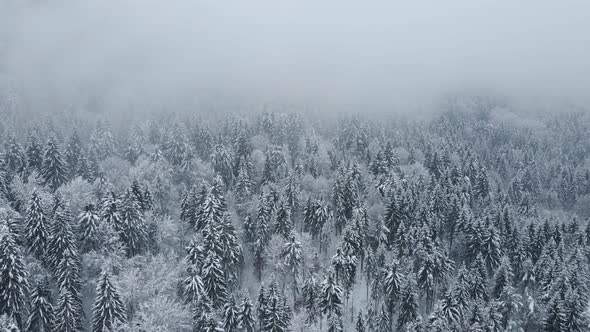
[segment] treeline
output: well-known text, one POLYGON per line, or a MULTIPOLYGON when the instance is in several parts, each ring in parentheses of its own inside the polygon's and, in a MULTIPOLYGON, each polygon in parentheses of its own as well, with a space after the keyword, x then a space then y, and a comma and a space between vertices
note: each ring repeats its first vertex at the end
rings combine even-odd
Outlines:
POLYGON ((24 126, 7 116, 0 129, 4 143, 0 165, 0 326, 23 331, 235 331, 255 332, 306 331, 586 331, 590 329, 588 276, 590 260, 590 163, 590 117, 583 113, 566 113, 522 118, 518 125, 502 121, 501 111, 485 103, 475 103, 468 109, 449 108, 424 121, 373 116, 343 116, 337 123, 295 113, 228 114, 220 118, 165 114, 114 126, 106 119, 73 112, 70 126, 58 126, 58 115, 24 126))

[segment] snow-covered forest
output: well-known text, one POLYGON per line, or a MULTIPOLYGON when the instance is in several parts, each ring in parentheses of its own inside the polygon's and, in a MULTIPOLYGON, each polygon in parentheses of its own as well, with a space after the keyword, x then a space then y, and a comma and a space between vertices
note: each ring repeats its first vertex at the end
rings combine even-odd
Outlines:
POLYGON ((454 99, 425 120, 385 115, 343 115, 333 119, 309 112, 187 113, 159 112, 128 117, 128 121, 112 123, 105 114, 73 110, 30 116, 10 111, 10 103, 3 103, 0 133, 3 142, 0 164, 0 325, 15 331, 220 331, 231 332, 330 331, 588 331, 589 327, 590 209, 590 114, 580 112, 520 113, 491 98, 454 99))
POLYGON ((495 0, 394 1, 388 0, 0 0, 0 332, 590 332, 590 1, 495 0))

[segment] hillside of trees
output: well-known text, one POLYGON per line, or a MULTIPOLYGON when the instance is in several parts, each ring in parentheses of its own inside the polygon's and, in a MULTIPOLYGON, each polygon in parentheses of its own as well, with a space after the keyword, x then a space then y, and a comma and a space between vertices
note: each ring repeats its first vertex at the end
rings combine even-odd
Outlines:
POLYGON ((79 331, 312 332, 463 331, 467 332, 526 331, 589 331, 590 213, 590 113, 572 112, 528 114, 510 110, 509 106, 474 100, 443 107, 426 120, 384 114, 327 116, 321 114, 273 111, 240 113, 159 112, 126 116, 124 121, 98 112, 68 111, 28 116, 4 109, 0 114, 0 331, 74 332, 79 331))

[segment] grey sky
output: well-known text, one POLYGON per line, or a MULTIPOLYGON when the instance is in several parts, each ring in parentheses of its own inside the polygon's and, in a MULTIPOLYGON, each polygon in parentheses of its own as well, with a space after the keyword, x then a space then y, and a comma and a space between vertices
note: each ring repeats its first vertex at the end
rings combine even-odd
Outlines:
POLYGON ((0 0, 0 74, 39 106, 47 102, 65 105, 84 100, 94 95, 116 104, 133 103, 165 105, 169 102, 210 96, 242 98, 255 102, 285 101, 329 108, 360 107, 384 108, 432 100, 443 94, 473 89, 482 89, 512 96, 566 98, 578 102, 588 102, 590 86, 590 1, 488 1, 466 0, 434 1, 395 1, 301 0, 297 1, 103 0, 76 1, 72 0, 0 0))

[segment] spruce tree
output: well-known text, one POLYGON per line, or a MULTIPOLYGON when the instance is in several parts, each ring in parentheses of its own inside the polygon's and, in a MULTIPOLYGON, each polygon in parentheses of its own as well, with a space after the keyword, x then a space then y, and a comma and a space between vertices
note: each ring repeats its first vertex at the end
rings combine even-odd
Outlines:
POLYGON ((119 232, 123 231, 121 201, 119 197, 115 192, 111 191, 103 200, 101 204, 101 217, 105 222, 113 227, 115 231, 119 232))
POLYGON ((334 316, 341 316, 342 312, 343 296, 343 291, 341 287, 337 284, 333 273, 330 273, 322 283, 320 293, 320 297, 319 306, 322 314, 326 314, 328 319, 334 316))
POLYGON ((82 309, 72 293, 66 289, 61 289, 55 316, 55 322, 53 330, 63 332, 77 332, 81 331, 80 317, 82 309))
POLYGON ((26 149, 27 165, 29 171, 35 171, 39 173, 41 172, 42 165, 43 161, 43 157, 44 153, 42 145, 39 140, 38 133, 34 130, 29 136, 27 145, 26 149))
POLYGON ((26 216, 26 228, 25 226, 27 242, 29 246, 29 251, 38 259, 42 259, 45 253, 45 249, 47 244, 48 232, 47 233, 48 224, 46 215, 41 198, 35 189, 32 194, 28 210, 26 216))
POLYGON ((68 172, 68 178, 72 178, 78 175, 79 165, 79 161, 81 157, 82 151, 82 144, 78 134, 75 130, 70 137, 65 150, 65 160, 68 172))
POLYGON ((298 286, 297 280, 299 271, 303 263, 303 256, 301 242, 295 240, 295 236, 292 236, 290 241, 284 244, 282 249, 281 256, 283 260, 283 264, 288 270, 291 275, 292 279, 293 299, 296 303, 296 297, 298 286))
POLYGON ((97 233, 100 221, 100 217, 97 212, 94 204, 88 204, 84 207, 84 211, 79 215, 79 237, 81 244, 82 251, 85 252, 91 250, 97 249, 98 244, 97 241, 97 233))
POLYGON ((286 203, 279 203, 276 215, 274 230, 275 233, 282 235, 285 239, 289 239, 290 236, 293 229, 293 226, 291 218, 291 212, 286 203))
POLYGON ((121 224, 122 228, 119 234, 122 241, 127 246, 127 253, 129 257, 139 254, 142 249, 146 246, 148 236, 147 231, 147 227, 138 203, 132 192, 128 190, 123 199, 121 205, 121 224))
POLYGON ((54 311, 50 297, 50 291, 48 287, 39 282, 31 293, 30 298, 31 305, 25 331, 30 332, 51 332, 54 325, 54 311))
POLYGON ((107 271, 103 271, 98 281, 96 288, 96 296, 93 308, 93 319, 92 323, 93 327, 93 332, 108 332, 113 331, 114 325, 118 322, 122 322, 126 321, 125 306, 118 289, 111 276, 107 271))
POLYGON ((23 327, 25 310, 26 298, 28 290, 28 274, 25 268, 21 251, 15 241, 14 236, 6 226, 0 223, 0 315, 5 314, 9 317, 13 317, 20 329, 23 327))
POLYGON ((202 272, 202 279, 205 292, 215 307, 221 306, 227 296, 226 282, 221 264, 220 259, 215 252, 210 252, 203 263, 202 272))
POLYGON ((59 149, 58 145, 54 138, 50 138, 47 144, 47 148, 44 154, 41 170, 41 175, 43 179, 43 184, 47 186, 54 191, 56 190, 68 180, 68 173, 66 164, 59 149))
POLYGON ((304 307, 306 316, 305 323, 309 325, 315 325, 321 318, 321 311, 319 305, 321 288, 315 276, 311 275, 308 279, 305 280, 302 290, 303 306, 304 307))
POLYGON ((359 311, 355 325, 355 332, 365 332, 367 331, 366 328, 365 320, 363 319, 363 315, 361 311, 359 311))
POLYGON ((397 321, 397 326, 398 330, 402 330, 405 325, 412 322, 416 320, 418 316, 418 298, 416 289, 414 284, 407 282, 407 283, 402 291, 401 296, 400 306, 399 313, 397 321))
POLYGON ((62 207, 58 207, 54 214, 54 219, 53 224, 50 230, 50 238, 48 242, 47 250, 45 258, 45 261, 51 270, 55 273, 61 261, 67 256, 77 251, 75 237, 71 228, 68 211, 62 207))
POLYGON ((198 268, 192 266, 189 270, 189 275, 184 279, 182 283, 183 289, 183 297, 186 303, 193 304, 202 296, 205 295, 203 282, 201 278, 195 270, 198 268))
POLYGON ((242 301, 238 318, 239 324, 239 328, 244 332, 255 332, 255 323, 253 315, 253 307, 252 303, 247 295, 242 301))
POLYGON ((224 332, 237 332, 239 325, 239 309, 235 303, 234 298, 230 297, 223 307, 223 324, 224 332))

